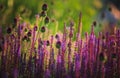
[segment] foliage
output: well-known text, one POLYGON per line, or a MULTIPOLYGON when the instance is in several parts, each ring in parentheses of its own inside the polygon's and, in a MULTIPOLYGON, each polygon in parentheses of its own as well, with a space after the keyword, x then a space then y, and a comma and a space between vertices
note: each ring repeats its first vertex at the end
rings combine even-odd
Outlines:
POLYGON ((48 15, 51 19, 51 21, 55 21, 54 23, 50 23, 49 26, 50 29, 54 31, 56 29, 54 29, 57 24, 58 26, 58 30, 62 31, 64 21, 65 22, 66 22, 68 26, 69 22, 69 21, 73 20, 75 23, 75 28, 74 26, 75 32, 77 32, 76 29, 78 25, 77 26, 78 22, 78 16, 80 12, 81 11, 82 11, 83 17, 82 21, 83 23, 83 31, 90 31, 91 23, 96 17, 96 15, 99 10, 102 6, 102 3, 101 5, 100 0, 84 0, 86 1, 80 0, 55 0, 57 1, 51 0, 0 0, 0 6, 4 7, 0 10, 0 25, 4 27, 6 27, 11 26, 11 22, 12 24, 14 18, 16 15, 20 15, 22 20, 25 21, 32 23, 34 23, 35 20, 34 17, 35 14, 39 14, 41 11, 41 7, 43 3, 47 3, 49 7, 47 13, 48 11, 48 15))

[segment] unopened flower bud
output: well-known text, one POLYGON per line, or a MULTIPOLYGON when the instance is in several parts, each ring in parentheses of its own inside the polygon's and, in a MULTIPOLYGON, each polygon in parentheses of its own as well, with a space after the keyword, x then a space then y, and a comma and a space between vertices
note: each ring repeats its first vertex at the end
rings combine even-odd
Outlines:
POLYGON ((48 22, 49 24, 49 17, 46 17, 44 21, 46 25, 48 22))
POLYGON ((61 46, 61 42, 59 41, 57 41, 56 45, 56 49, 57 47, 59 49, 61 46))
POLYGON ((37 26, 34 26, 34 31, 37 31, 37 26))
POLYGON ((43 11, 47 11, 48 6, 46 5, 48 4, 44 4, 43 3, 42 8, 43 11))
POLYGON ((45 26, 41 27, 41 32, 44 33, 45 31, 45 26))
POLYGON ((47 40, 46 43, 47 46, 51 45, 50 44, 49 40, 47 40))
POLYGON ((46 12, 44 11, 43 10, 40 14, 41 17, 45 17, 46 16, 46 12))
POLYGON ((29 37, 31 36, 31 32, 30 30, 27 34, 28 38, 29 37))

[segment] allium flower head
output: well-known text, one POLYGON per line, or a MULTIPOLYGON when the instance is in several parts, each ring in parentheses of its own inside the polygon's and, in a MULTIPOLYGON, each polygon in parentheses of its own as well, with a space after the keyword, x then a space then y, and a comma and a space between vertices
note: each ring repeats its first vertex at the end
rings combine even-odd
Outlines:
POLYGON ((37 31, 37 26, 34 26, 34 31, 37 31))
POLYGON ((24 32, 27 32, 27 28, 26 29, 25 27, 24 32))
POLYGON ((48 7, 47 4, 43 4, 42 6, 42 10, 45 11, 47 11, 48 7))
POLYGON ((24 41, 30 41, 30 38, 27 36, 25 36, 21 39, 24 41))
POLYGON ((24 36, 22 39, 23 41, 26 40, 27 40, 27 36, 24 36))
POLYGON ((58 39, 59 37, 58 33, 57 35, 56 33, 55 38, 58 39))
POLYGON ((27 34, 28 38, 29 37, 31 36, 31 32, 30 30, 27 34))
POLYGON ((41 28, 41 32, 44 33, 46 29, 45 30, 45 26, 44 26, 42 27, 41 28))
POLYGON ((49 23, 49 17, 46 17, 44 21, 46 25, 47 24, 49 23))
POLYGON ((97 22, 95 20, 93 23, 93 26, 96 26, 97 24, 97 22))
POLYGON ((44 11, 43 10, 40 14, 41 17, 45 17, 46 16, 46 12, 44 11))
POLYGON ((61 46, 61 42, 59 41, 57 41, 56 46, 56 48, 60 48, 61 46))

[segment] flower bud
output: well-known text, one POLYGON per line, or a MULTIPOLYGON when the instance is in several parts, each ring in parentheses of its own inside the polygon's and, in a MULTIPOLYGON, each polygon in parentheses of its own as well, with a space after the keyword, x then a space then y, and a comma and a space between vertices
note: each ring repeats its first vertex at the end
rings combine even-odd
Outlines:
POLYGON ((37 26, 34 26, 34 31, 37 31, 37 26))
POLYGON ((57 35, 56 33, 55 38, 58 39, 59 37, 58 33, 57 35))
POLYGON ((49 17, 46 17, 44 21, 46 25, 48 22, 49 24, 49 17))
POLYGON ((95 26, 96 28, 97 23, 95 20, 93 23, 94 28, 95 26))
POLYGON ((29 37, 31 36, 31 32, 30 30, 27 34, 28 38, 29 37))
POLYGON ((43 3, 42 8, 43 11, 47 11, 48 6, 46 5, 48 4, 44 4, 43 3))
POLYGON ((59 49, 61 46, 61 42, 59 41, 57 41, 56 45, 56 49, 57 47, 59 49))
POLYGON ((31 39, 27 36, 25 36, 21 39, 24 41, 25 41, 29 42, 30 40, 31 39))
POLYGON ((51 45, 50 44, 49 40, 47 40, 46 43, 47 46, 51 45))
POLYGON ((41 27, 41 32, 44 33, 45 31, 45 26, 41 27))
POLYGON ((45 17, 46 16, 46 12, 44 11, 43 10, 40 14, 41 17, 45 17))
POLYGON ((28 31, 26 27, 24 30, 24 32, 27 32, 28 31))
POLYGON ((28 39, 27 38, 29 37, 25 36, 21 39, 24 41, 28 39))

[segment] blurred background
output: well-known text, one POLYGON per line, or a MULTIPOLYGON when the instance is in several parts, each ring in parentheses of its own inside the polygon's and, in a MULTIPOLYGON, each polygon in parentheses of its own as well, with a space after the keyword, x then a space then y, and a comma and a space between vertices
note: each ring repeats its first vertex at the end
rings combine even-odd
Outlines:
MULTIPOLYGON (((29 22, 32 24, 34 24, 35 19, 35 15, 40 13, 42 11, 41 6, 42 8, 42 4, 46 3, 48 6, 47 15, 50 19, 51 23, 50 21, 49 25, 48 25, 50 29, 54 29, 57 24, 60 31, 62 31, 64 25, 64 21, 68 25, 71 20, 74 21, 74 25, 75 33, 78 26, 79 13, 82 12, 82 18, 83 32, 89 32, 93 21, 95 21, 97 22, 95 27, 95 31, 97 32, 102 30, 103 31, 111 31, 112 27, 117 26, 119 27, 120 23, 120 4, 119 6, 120 0, 0 0, 0 26, 3 28, 5 28, 12 25, 13 22, 16 15, 20 15, 21 19, 24 21, 29 22)), ((83 34, 85 33, 81 33, 83 34)))

